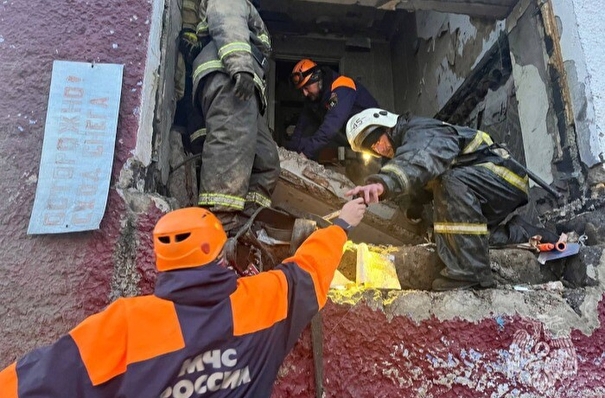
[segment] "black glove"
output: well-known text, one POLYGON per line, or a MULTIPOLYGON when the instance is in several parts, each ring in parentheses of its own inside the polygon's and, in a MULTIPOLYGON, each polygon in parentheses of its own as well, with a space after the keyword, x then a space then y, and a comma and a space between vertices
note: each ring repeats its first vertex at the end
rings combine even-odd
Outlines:
POLYGON ((244 72, 237 72, 235 75, 235 93, 237 97, 241 100, 245 101, 249 100, 254 93, 255 87, 253 77, 250 73, 244 72))
POLYGON ((183 55, 186 63, 192 64, 195 59, 202 49, 203 45, 199 40, 194 30, 188 28, 184 28, 180 33, 179 42, 179 49, 183 55))

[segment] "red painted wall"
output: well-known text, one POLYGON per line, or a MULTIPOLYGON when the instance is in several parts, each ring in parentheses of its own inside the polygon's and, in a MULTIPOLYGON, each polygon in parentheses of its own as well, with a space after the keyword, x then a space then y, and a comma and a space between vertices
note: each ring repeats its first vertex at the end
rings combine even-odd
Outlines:
MULTIPOLYGON (((442 322, 435 318, 417 323, 406 316, 397 316, 388 321, 383 311, 373 310, 363 304, 354 306, 338 305, 329 302, 323 312, 324 385, 326 397, 551 397, 559 398, 605 397, 605 372, 602 367, 605 360, 605 330, 602 326, 589 337, 576 330, 569 337, 555 338, 538 322, 517 317, 497 317, 476 323, 460 320, 442 322)), ((285 362, 272 397, 315 397, 310 333, 307 329, 302 338, 285 362)), ((599 303, 599 316, 601 325, 605 319, 605 303, 599 303)))

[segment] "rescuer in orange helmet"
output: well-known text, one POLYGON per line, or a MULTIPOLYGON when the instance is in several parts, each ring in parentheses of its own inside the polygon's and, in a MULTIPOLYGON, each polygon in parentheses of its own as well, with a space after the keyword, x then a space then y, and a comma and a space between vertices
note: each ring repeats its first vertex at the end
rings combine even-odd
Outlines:
POLYGON ((0 372, 0 397, 7 398, 38 396, 51 398, 80 397, 110 398, 121 397, 208 397, 215 396, 246 397, 269 397, 280 365, 310 320, 326 304, 328 288, 341 259, 348 230, 360 223, 366 208, 362 198, 346 202, 333 226, 315 231, 303 242, 294 255, 272 270, 253 276, 240 278, 229 268, 222 252, 227 236, 218 218, 208 210, 201 208, 185 208, 168 213, 158 221, 153 232, 158 277, 153 295, 118 299, 101 312, 88 318, 52 345, 33 351, 0 372))
POLYGON ((378 107, 378 103, 367 89, 358 82, 348 77, 340 75, 328 67, 322 67, 310 59, 302 59, 294 67, 290 76, 291 82, 295 88, 301 90, 305 98, 304 108, 299 118, 291 138, 284 144, 285 148, 302 154, 309 159, 317 160, 322 149, 329 147, 349 146, 344 131, 345 124, 350 117, 364 109, 378 107))

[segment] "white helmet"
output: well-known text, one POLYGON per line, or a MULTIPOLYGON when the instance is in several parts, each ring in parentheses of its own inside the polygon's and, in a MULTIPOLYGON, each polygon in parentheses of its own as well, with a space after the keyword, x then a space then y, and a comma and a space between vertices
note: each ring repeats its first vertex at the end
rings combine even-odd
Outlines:
POLYGON ((377 108, 369 108, 352 116, 348 121, 346 127, 346 135, 352 149, 357 152, 363 152, 366 148, 362 148, 362 143, 376 128, 381 127, 391 128, 396 125, 399 115, 391 113, 385 110, 377 108))

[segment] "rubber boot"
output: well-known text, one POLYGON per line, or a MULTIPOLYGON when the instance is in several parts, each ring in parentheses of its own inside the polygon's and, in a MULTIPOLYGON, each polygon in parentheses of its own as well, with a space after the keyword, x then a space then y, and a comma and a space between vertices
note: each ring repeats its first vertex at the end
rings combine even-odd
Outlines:
POLYGON ((432 281, 432 290, 437 291, 462 290, 472 288, 489 288, 496 287, 496 284, 491 275, 480 280, 470 277, 461 277, 453 276, 453 278, 446 267, 440 272, 441 276, 432 281))
POLYGON ((512 244, 527 243, 531 237, 538 235, 542 237, 541 243, 554 243, 558 241, 558 235, 548 229, 536 226, 527 221, 521 215, 515 215, 505 224, 496 227, 490 232, 489 247, 499 247, 512 244))
POLYGON ((440 277, 435 279, 432 283, 432 290, 439 291, 462 290, 480 286, 480 283, 477 281, 466 281, 456 280, 444 277, 440 277))

